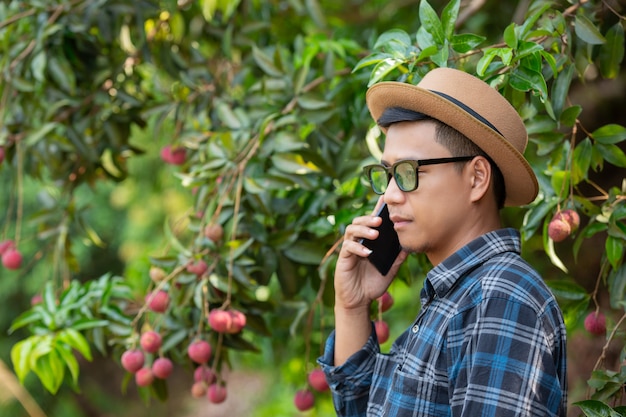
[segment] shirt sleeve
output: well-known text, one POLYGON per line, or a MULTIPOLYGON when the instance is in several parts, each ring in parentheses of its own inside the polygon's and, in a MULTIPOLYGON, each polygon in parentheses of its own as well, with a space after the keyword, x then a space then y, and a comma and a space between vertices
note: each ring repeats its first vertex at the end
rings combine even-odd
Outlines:
POLYGON ((509 300, 497 298, 484 301, 470 311, 452 318, 448 342, 450 366, 452 415, 465 417, 484 416, 564 416, 563 403, 564 382, 559 379, 558 358, 564 354, 560 343, 556 343, 547 335, 559 333, 560 329, 554 329, 549 316, 558 312, 538 314, 525 304, 509 300))
POLYGON ((339 366, 334 366, 335 331, 333 331, 327 340, 324 354, 317 360, 325 374, 331 390, 334 406, 338 417, 357 417, 366 416, 369 393, 377 355, 380 351, 373 324, 372 331, 368 340, 361 350, 355 353, 343 364, 339 366))

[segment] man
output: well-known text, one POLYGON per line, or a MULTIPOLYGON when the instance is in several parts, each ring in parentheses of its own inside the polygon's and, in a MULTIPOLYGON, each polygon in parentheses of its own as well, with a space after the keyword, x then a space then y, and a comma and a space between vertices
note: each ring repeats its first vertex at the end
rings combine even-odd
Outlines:
POLYGON ((522 205, 532 202, 539 191, 536 176, 522 155, 527 142, 527 133, 517 112, 495 89, 473 76, 454 69, 434 69, 417 86, 394 82, 377 83, 367 91, 367 103, 371 114, 386 134, 382 163, 364 169, 375 191, 382 196, 379 205, 386 203, 402 248, 390 271, 384 276, 367 260, 371 251, 361 244, 362 239, 376 239, 381 218, 374 216, 358 217, 347 227, 335 271, 335 331, 330 336, 320 361, 332 390, 335 407, 339 416, 566 416, 566 331, 558 304, 538 274, 520 256, 520 237, 516 229, 502 229, 498 210, 505 205, 522 205), (395 342, 389 353, 381 355, 369 313, 371 302, 385 292, 408 253, 424 253, 432 264, 421 292, 421 308, 415 320, 395 342))

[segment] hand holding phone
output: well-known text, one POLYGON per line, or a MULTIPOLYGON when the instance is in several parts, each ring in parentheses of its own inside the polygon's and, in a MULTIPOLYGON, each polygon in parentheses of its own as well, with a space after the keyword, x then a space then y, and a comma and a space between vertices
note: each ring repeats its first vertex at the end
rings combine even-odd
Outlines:
POLYGON ((368 259, 378 270, 382 275, 386 275, 401 251, 400 243, 396 232, 394 226, 389 217, 389 211, 385 202, 376 214, 382 218, 382 224, 376 228, 379 232, 379 236, 375 240, 362 239, 361 243, 372 251, 368 259))

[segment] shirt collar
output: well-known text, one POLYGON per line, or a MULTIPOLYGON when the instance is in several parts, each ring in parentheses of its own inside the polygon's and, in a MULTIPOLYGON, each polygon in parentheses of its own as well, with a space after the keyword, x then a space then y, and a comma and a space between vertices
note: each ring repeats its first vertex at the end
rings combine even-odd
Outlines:
POLYGON ((440 298, 445 297, 448 292, 460 278, 466 275, 470 271, 496 255, 506 252, 514 252, 519 254, 521 250, 520 235, 516 229, 509 228, 492 231, 475 239, 457 251, 435 267, 427 274, 424 288, 430 299, 434 295, 440 298))

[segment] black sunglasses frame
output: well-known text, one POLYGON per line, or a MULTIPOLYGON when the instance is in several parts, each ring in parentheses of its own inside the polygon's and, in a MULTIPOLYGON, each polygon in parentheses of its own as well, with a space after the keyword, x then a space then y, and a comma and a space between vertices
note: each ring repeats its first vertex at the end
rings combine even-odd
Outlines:
POLYGON ((373 164, 363 167, 363 172, 368 180, 373 191, 379 195, 383 195, 386 191, 392 177, 395 179, 399 189, 404 192, 408 192, 416 190, 419 184, 418 176, 416 174, 415 186, 409 189, 404 189, 400 186, 400 182, 397 181, 396 174, 396 169, 399 164, 405 163, 409 163, 417 173, 420 166, 432 165, 457 162, 469 161, 473 159, 479 155, 465 156, 417 160, 409 160, 411 159, 399 160, 389 167, 381 164, 373 164), (379 192, 374 185, 371 175, 371 173, 374 168, 381 168, 387 173, 387 184, 385 187, 385 191, 379 192))

